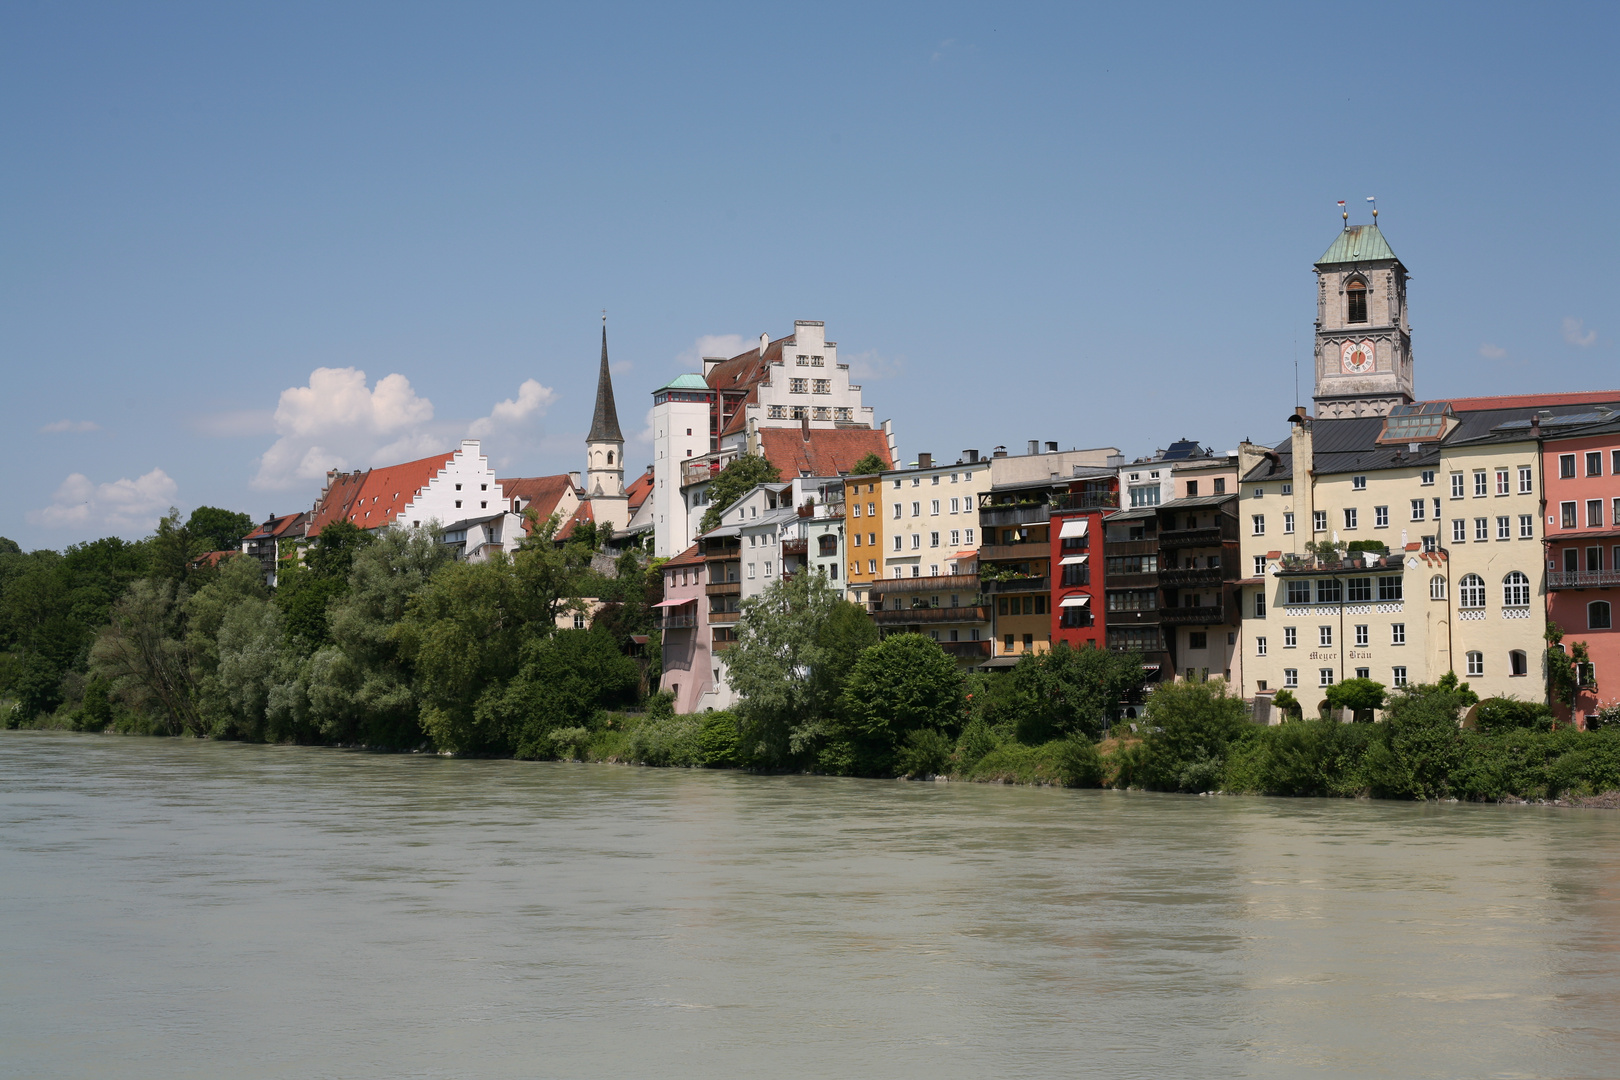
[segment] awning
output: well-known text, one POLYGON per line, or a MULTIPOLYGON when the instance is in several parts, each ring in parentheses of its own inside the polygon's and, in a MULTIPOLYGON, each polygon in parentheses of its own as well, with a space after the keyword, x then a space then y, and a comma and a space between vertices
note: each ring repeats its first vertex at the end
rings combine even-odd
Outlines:
POLYGON ((1060 538, 1066 538, 1079 537, 1087 535, 1088 525, 1088 518, 1075 518, 1073 519, 1065 519, 1060 530, 1060 538))
POLYGON ((1066 556, 1060 560, 1060 566, 1077 565, 1083 565, 1087 563, 1088 559, 1088 555, 1078 555, 1076 556, 1066 556))
POLYGON ((693 597, 694 598, 667 600, 651 606, 655 608, 664 608, 682 606, 688 604, 696 603, 697 598, 693 597))
POLYGON ((1089 605, 1090 597, 1085 595, 1080 595, 1062 598, 1059 606, 1064 608, 1075 607, 1084 607, 1089 605))
POLYGON ((985 662, 979 666, 983 668, 995 669, 1015 667, 1018 664, 1021 657, 1013 656, 1003 656, 994 658, 985 662))

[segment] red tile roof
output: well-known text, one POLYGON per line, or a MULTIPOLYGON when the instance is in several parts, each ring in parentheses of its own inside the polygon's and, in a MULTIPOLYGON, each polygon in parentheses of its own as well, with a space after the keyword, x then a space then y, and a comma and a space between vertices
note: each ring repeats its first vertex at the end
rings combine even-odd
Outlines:
POLYGON ((705 558, 700 549, 702 545, 694 544, 678 555, 673 557, 663 564, 665 568, 673 566, 677 567, 700 564, 704 562, 705 558))
POLYGON ((244 541, 248 540, 277 538, 284 535, 308 518, 306 512, 286 515, 274 516, 243 537, 244 541))
POLYGON ((573 515, 561 525, 556 535, 556 540, 565 540, 571 537, 577 526, 585 522, 594 522, 594 514, 591 502, 582 502, 576 509, 573 515))
POLYGON ((1477 411, 1519 408, 1538 408, 1585 404, 1620 402, 1620 390, 1541 394, 1509 395, 1505 396, 1437 399, 1448 403, 1457 411, 1477 411))
POLYGON ((894 467, 885 435, 881 430, 868 428, 811 429, 807 443, 800 427, 787 428, 764 428, 758 432, 762 454, 779 469, 784 481, 804 475, 830 477, 850 472, 856 462, 870 452, 884 460, 886 469, 894 467))
POLYGON ((336 520, 348 520, 361 529, 378 529, 392 523, 433 477, 446 467, 455 455, 455 450, 405 463, 372 469, 363 474, 338 474, 332 483, 360 476, 357 498, 341 509, 328 497, 317 508, 307 535, 316 536, 322 528, 336 520))
POLYGON ((628 507, 632 514, 641 507, 643 503, 653 490, 654 480, 653 472, 649 470, 630 484, 626 490, 628 498, 628 507))
POLYGON ((572 481, 568 473, 551 476, 501 479, 497 480, 509 507, 513 498, 522 498, 525 510, 533 508, 542 522, 555 512, 564 495, 572 489, 578 497, 578 491, 572 488, 572 481))
POLYGON ((233 549, 205 553, 190 559, 190 566, 195 569, 218 566, 224 559, 243 554, 239 551, 233 549))
POLYGON ((737 390, 751 387, 768 376, 772 361, 782 359, 784 343, 793 340, 791 335, 769 343, 762 356, 760 349, 756 348, 715 365, 706 376, 706 380, 711 388, 718 390, 737 390))
POLYGON ((338 473, 329 475, 328 483, 311 510, 306 535, 312 538, 317 536, 328 523, 346 519, 351 507, 358 498, 368 472, 358 470, 351 473, 338 473))
POLYGON ((734 404, 735 410, 720 433, 721 437, 746 430, 746 415, 747 407, 758 403, 757 382, 754 387, 750 387, 746 395, 734 404))

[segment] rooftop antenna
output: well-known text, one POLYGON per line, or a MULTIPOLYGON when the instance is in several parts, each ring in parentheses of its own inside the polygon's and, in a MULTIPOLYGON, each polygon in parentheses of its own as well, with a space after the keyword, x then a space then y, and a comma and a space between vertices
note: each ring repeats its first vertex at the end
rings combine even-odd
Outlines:
POLYGON ((1300 405, 1299 386, 1298 351, 1297 346, 1297 330, 1294 337, 1294 355, 1293 359, 1294 373, 1294 383, 1296 404, 1296 408, 1300 405))
POLYGON ((1376 206, 1376 198, 1372 196, 1367 196, 1366 201, 1372 204, 1372 211, 1373 223, 1375 226, 1377 222, 1378 210, 1376 206))
POLYGON ((1348 229, 1348 212, 1345 200, 1340 200, 1336 202, 1340 209, 1344 223, 1344 227, 1348 229))

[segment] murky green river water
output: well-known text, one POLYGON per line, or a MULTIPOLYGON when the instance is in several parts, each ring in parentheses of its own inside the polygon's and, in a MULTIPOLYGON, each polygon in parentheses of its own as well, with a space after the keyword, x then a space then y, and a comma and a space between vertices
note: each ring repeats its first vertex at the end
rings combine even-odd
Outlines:
POLYGON ((1612 1077, 1620 1075, 1620 812, 1163 796, 388 756, 323 750, 8 732, 0 737, 0 1075, 23 1077, 1160 1077, 1612 1077))

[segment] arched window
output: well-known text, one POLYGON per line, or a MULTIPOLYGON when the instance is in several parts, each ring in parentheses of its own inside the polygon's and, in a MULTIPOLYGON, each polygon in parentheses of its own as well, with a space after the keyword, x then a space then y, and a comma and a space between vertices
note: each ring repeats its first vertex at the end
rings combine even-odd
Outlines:
POLYGON ((1483 652, 1471 651, 1466 653, 1467 675, 1471 677, 1482 677, 1484 673, 1483 652))
POLYGON ((1505 576, 1503 583, 1503 605, 1509 607, 1527 607, 1530 603, 1530 582, 1526 575, 1518 571, 1514 571, 1505 576))
POLYGON ((1524 676, 1528 674, 1527 654, 1522 650, 1513 650, 1509 653, 1511 676, 1524 676))
POLYGON ((607 454, 607 464, 611 466, 614 462, 614 452, 610 451, 607 454))
POLYGON ((1353 280, 1346 286, 1346 292, 1348 304, 1347 313, 1347 322, 1354 323, 1364 323, 1368 321, 1367 300, 1367 287, 1364 282, 1353 280))
POLYGON ((1595 601, 1588 604, 1588 629, 1612 629, 1611 605, 1608 601, 1595 601))
POLYGON ((1462 578, 1459 584, 1459 608, 1485 608, 1485 587, 1483 579, 1478 574, 1468 574, 1462 578))
POLYGON ((1434 575, 1430 581, 1430 592, 1431 600, 1445 600, 1447 597, 1447 583, 1444 575, 1434 575))

